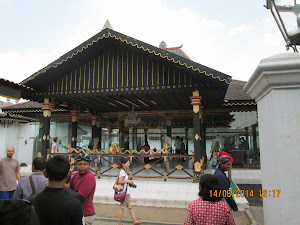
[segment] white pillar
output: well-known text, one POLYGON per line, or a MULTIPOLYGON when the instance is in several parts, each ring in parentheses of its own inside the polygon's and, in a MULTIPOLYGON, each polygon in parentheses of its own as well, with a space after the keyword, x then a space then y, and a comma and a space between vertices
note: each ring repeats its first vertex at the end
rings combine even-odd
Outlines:
POLYGON ((249 80, 244 89, 257 102, 259 129, 262 181, 262 189, 266 191, 266 197, 263 198, 264 219, 265 225, 279 225, 286 224, 293 225, 300 224, 300 127, 300 53, 288 53, 281 54, 262 60, 252 76, 249 80), (277 197, 277 190, 281 190, 279 197, 277 197), (275 190, 276 197, 273 197, 273 190, 275 190))

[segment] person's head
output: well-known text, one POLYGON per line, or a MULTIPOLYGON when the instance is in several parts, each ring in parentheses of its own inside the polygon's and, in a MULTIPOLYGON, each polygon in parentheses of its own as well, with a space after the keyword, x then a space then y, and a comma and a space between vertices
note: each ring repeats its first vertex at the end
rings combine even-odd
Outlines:
POLYGON ((7 155, 8 158, 12 158, 15 152, 15 148, 13 146, 9 146, 6 151, 7 155))
POLYGON ((70 165, 68 160, 66 157, 59 155, 54 155, 47 160, 46 164, 46 168, 44 172, 45 178, 46 176, 49 180, 50 181, 61 181, 65 179, 68 179, 68 177, 70 169, 70 165))
POLYGON ((118 167, 120 169, 124 169, 125 171, 128 167, 129 169, 130 163, 130 161, 128 157, 122 157, 120 161, 120 163, 118 167))
POLYGON ((217 191, 218 195, 221 190, 218 180, 216 177, 216 176, 210 174, 206 174, 201 176, 199 186, 199 193, 198 195, 203 198, 203 200, 214 202, 220 201, 222 198, 222 196, 217 195, 217 198, 215 194, 214 196, 215 191, 217 191))
POLYGON ((34 159, 32 163, 32 171, 34 172, 39 171, 43 171, 46 167, 46 159, 43 157, 38 157, 34 158, 34 159))
POLYGON ((225 155, 222 155, 224 156, 220 156, 218 159, 218 161, 220 168, 221 168, 225 171, 226 171, 230 168, 231 164, 231 161, 229 156, 225 155))
POLYGON ((80 174, 84 174, 88 172, 90 168, 91 164, 90 157, 88 154, 84 153, 81 153, 77 156, 76 161, 76 165, 77 169, 80 174))
POLYGON ((171 138, 168 136, 166 136, 165 139, 165 144, 168 144, 166 145, 171 146, 171 138))
POLYGON ((214 142, 214 143, 212 147, 212 152, 218 152, 220 149, 220 143, 221 142, 218 141, 214 142))
POLYGON ((57 143, 58 139, 58 137, 54 137, 53 141, 56 143, 57 143))
POLYGON ((33 224, 32 218, 32 213, 34 213, 29 202, 25 200, 9 199, 11 200, 1 200, 0 203, 0 224, 3 225, 12 225, 10 224, 19 225, 29 225, 33 224))

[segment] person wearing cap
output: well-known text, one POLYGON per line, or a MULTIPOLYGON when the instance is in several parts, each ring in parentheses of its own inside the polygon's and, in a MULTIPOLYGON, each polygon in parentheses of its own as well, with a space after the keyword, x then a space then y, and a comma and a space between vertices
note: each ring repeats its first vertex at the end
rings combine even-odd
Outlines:
MULTIPOLYGON (((225 155, 218 157, 218 162, 219 166, 215 171, 214 175, 216 176, 218 180, 222 190, 229 190, 230 186, 230 182, 225 173, 225 171, 228 171, 231 166, 231 159, 229 156, 225 155)), ((231 196, 224 196, 226 200, 229 205, 233 210, 234 211, 238 211, 238 207, 234 200, 231 196)))
POLYGON ((93 224, 95 217, 95 211, 94 207, 93 202, 94 193, 96 188, 96 180, 94 174, 89 170, 91 166, 90 156, 85 153, 80 153, 76 159, 76 167, 78 171, 74 174, 69 183, 64 185, 65 191, 72 196, 78 199, 82 202, 82 206, 83 210, 85 225, 89 225, 93 224))
POLYGON ((232 178, 232 164, 234 160, 233 159, 227 152, 220 150, 214 153, 214 155, 218 158, 222 156, 226 156, 230 157, 231 165, 230 163, 230 168, 228 170, 228 178, 230 182, 232 178))

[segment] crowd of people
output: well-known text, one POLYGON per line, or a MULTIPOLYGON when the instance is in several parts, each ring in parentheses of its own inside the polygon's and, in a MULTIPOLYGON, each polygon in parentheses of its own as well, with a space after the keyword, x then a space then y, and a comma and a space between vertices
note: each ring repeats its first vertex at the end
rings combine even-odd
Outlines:
MULTIPOLYGON (((95 209, 93 203, 94 194, 96 189, 96 180, 94 175, 90 170, 91 164, 91 160, 89 155, 85 153, 78 154, 75 165, 78 172, 74 173, 74 165, 69 162, 68 158, 62 155, 55 155, 48 158, 38 157, 34 158, 32 165, 32 174, 21 179, 19 162, 13 158, 15 152, 15 148, 11 146, 6 149, 6 157, 0 160, 0 224, 4 225, 9 224, 58 225, 93 225, 95 218, 95 209)), ((225 173, 231 168, 232 158, 227 154, 218 156, 218 167, 213 175, 203 175, 200 180, 199 187, 199 198, 193 201, 189 204, 186 218, 184 224, 187 225, 209 225, 235 224, 231 211, 237 211, 238 207, 231 195, 224 196, 211 194, 217 192, 228 193, 230 190, 230 181, 225 173)), ((121 225, 125 209, 128 208, 130 214, 134 225, 143 223, 136 220, 131 200, 130 191, 130 187, 135 187, 132 180, 129 179, 126 171, 130 166, 130 158, 122 157, 119 164, 119 168, 118 183, 123 186, 122 192, 126 192, 126 199, 120 203, 120 208, 118 214, 118 225, 121 225)))

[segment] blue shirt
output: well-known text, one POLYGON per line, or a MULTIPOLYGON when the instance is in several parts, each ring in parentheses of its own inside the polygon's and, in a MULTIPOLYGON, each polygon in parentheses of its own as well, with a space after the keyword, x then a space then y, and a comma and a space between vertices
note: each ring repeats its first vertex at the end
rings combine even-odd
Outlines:
MULTIPOLYGON (((29 198, 32 194, 32 190, 31 185, 29 180, 29 176, 26 176, 21 179, 18 184, 14 194, 13 199, 24 199, 29 200, 29 198)), ((37 194, 44 190, 45 188, 48 184, 48 178, 45 177, 42 172, 33 172, 32 174, 32 178, 35 189, 37 194)))

